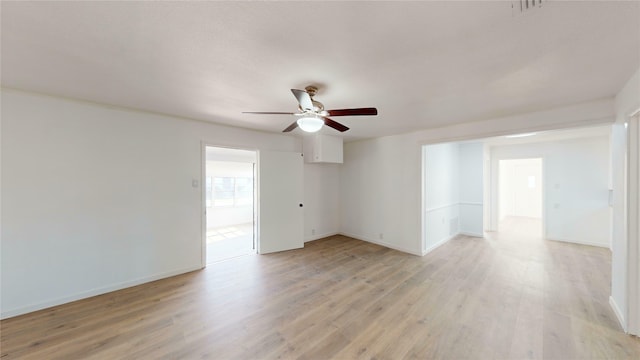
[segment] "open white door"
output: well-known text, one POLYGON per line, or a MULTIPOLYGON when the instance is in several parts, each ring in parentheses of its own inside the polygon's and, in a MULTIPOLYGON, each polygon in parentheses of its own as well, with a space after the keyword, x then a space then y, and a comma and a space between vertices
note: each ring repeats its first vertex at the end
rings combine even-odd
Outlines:
POLYGON ((301 153, 259 151, 258 166, 258 204, 259 208, 258 217, 258 253, 263 254, 300 248, 304 247, 303 236, 303 209, 302 205, 303 193, 303 159, 301 153))

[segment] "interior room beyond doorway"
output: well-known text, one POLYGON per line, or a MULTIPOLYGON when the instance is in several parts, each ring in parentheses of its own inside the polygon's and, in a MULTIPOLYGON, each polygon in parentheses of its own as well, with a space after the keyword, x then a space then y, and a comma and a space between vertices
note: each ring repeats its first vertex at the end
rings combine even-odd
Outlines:
POLYGON ((254 151, 210 147, 206 147, 205 199, 206 213, 206 260, 207 264, 247 254, 255 254, 256 250, 254 226, 255 220, 255 183, 254 179, 256 155, 254 151))
POLYGON ((517 159, 499 160, 498 200, 499 223, 498 227, 499 231, 519 232, 520 231, 532 236, 539 237, 543 235, 543 225, 542 218, 543 214, 542 169, 542 158, 529 158, 525 159, 517 159))

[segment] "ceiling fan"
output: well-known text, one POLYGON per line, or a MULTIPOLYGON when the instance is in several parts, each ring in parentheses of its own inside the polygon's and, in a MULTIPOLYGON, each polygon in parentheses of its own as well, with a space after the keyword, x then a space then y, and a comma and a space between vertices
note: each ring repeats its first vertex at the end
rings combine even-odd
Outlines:
POLYGON ((283 114, 297 116, 300 118, 282 131, 289 132, 298 127, 307 132, 318 132, 324 124, 341 132, 349 130, 348 127, 329 118, 328 116, 348 116, 377 115, 377 108, 357 108, 345 109, 325 110, 323 104, 313 99, 319 89, 315 86, 308 86, 303 90, 291 89, 299 104, 298 108, 298 112, 242 112, 248 114, 283 114))

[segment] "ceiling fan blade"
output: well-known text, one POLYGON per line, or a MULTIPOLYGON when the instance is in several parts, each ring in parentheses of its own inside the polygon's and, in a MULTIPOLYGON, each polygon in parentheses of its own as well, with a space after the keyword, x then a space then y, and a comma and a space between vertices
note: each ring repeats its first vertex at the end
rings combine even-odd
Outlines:
POLYGON ((297 121, 294 122, 282 131, 285 132, 289 132, 293 130, 298 127, 297 121))
POLYGON ((313 110, 314 108, 310 95, 305 91, 303 90, 291 89, 292 92, 296 98, 302 110, 313 110))
POLYGON ((329 117, 330 116, 349 116, 370 115, 377 115, 377 112, 378 113, 376 108, 354 108, 352 109, 342 109, 328 110, 329 117))
POLYGON ((288 112, 243 112, 241 113, 248 114, 280 114, 293 115, 296 113, 288 112))
POLYGON ((326 125, 339 131, 342 132, 349 130, 349 128, 348 127, 333 120, 329 118, 325 117, 323 117, 325 125, 326 125))

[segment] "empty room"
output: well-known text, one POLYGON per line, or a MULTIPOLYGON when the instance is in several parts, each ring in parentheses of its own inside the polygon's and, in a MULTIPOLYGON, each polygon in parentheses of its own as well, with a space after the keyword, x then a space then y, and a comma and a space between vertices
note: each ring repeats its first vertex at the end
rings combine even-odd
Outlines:
POLYGON ((6 359, 639 359, 640 351, 640 1, 515 0, 511 1, 309 1, 116 2, 0 1, 0 355, 6 359))

